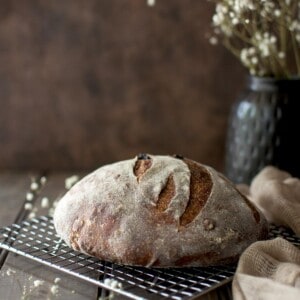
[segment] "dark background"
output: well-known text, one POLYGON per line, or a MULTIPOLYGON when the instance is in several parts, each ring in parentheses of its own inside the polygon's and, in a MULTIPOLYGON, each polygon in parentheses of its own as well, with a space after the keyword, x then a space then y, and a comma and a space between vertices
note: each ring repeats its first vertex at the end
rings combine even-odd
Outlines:
POLYGON ((0 0, 0 169, 93 169, 102 164, 132 157, 137 153, 169 154, 178 153, 222 170, 224 159, 224 146, 229 109, 237 94, 242 88, 246 72, 242 68, 237 60, 221 46, 213 48, 208 41, 213 5, 203 0, 158 0, 156 6, 148 7, 145 0, 71 0, 27 1, 0 0))

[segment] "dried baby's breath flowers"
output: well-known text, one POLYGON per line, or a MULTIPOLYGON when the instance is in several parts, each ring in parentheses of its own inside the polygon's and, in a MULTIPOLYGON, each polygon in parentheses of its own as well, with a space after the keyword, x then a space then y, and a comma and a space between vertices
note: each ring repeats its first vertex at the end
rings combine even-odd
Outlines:
MULTIPOLYGON (((110 278, 106 278, 104 281, 104 284, 112 288, 117 289, 123 289, 122 283, 114 279, 110 278)), ((105 298, 109 300, 114 299, 114 293, 115 292, 111 291, 109 292, 109 296, 105 298)))
POLYGON ((29 203, 25 203, 24 205, 24 209, 27 210, 32 210, 33 208, 33 204, 29 203))
POLYGON ((147 0, 148 7, 149 6, 154 6, 155 4, 155 0, 147 0))
POLYGON ((34 194, 30 192, 29 191, 26 195, 26 200, 28 201, 32 201, 34 198, 34 194))
POLYGON ((49 199, 48 197, 43 197, 41 200, 41 207, 44 208, 49 208, 49 202, 50 204, 49 199))
POLYGON ((77 175, 73 175, 65 179, 65 187, 67 190, 71 189, 72 186, 79 181, 79 176, 77 175))
POLYGON ((215 12, 212 19, 214 33, 210 38, 210 43, 215 45, 220 41, 236 56, 249 71, 251 75, 284 78, 300 76, 300 0, 207 0, 215 3, 215 12))

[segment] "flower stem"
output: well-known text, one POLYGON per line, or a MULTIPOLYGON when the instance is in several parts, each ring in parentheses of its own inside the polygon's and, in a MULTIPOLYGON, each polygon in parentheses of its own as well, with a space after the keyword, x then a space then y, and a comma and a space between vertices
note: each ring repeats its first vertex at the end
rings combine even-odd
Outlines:
POLYGON ((224 46, 235 56, 239 59, 240 59, 240 54, 239 50, 235 49, 230 43, 229 39, 224 39, 223 42, 224 46))
POLYGON ((293 49, 296 63, 297 69, 297 75, 299 75, 300 73, 300 63, 299 50, 299 46, 298 48, 297 43, 294 35, 292 34, 291 34, 293 49))

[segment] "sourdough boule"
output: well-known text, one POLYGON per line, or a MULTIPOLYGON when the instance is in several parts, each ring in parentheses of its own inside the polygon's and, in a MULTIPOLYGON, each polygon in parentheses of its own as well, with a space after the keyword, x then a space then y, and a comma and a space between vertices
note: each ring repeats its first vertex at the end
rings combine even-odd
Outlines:
POLYGON ((59 202, 54 213, 54 224, 58 234, 72 248, 100 259, 122 264, 151 267, 177 267, 219 265, 236 261, 243 250, 252 243, 267 237, 268 227, 264 217, 234 186, 230 181, 212 168, 182 157, 160 156, 144 154, 131 159, 104 166, 85 177, 73 186, 59 202))

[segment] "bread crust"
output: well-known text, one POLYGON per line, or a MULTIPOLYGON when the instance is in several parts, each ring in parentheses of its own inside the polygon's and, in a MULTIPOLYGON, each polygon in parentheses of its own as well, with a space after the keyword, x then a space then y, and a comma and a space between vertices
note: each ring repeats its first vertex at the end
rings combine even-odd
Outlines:
POLYGON ((138 157, 102 167, 82 179, 60 200, 54 215, 54 223, 58 234, 74 249, 99 258, 121 264, 154 267, 180 267, 217 265, 236 261, 243 250, 255 241, 267 238, 268 229, 264 216, 243 197, 229 181, 212 168, 187 159, 180 159, 169 156, 160 156, 148 155, 142 159, 138 157))

